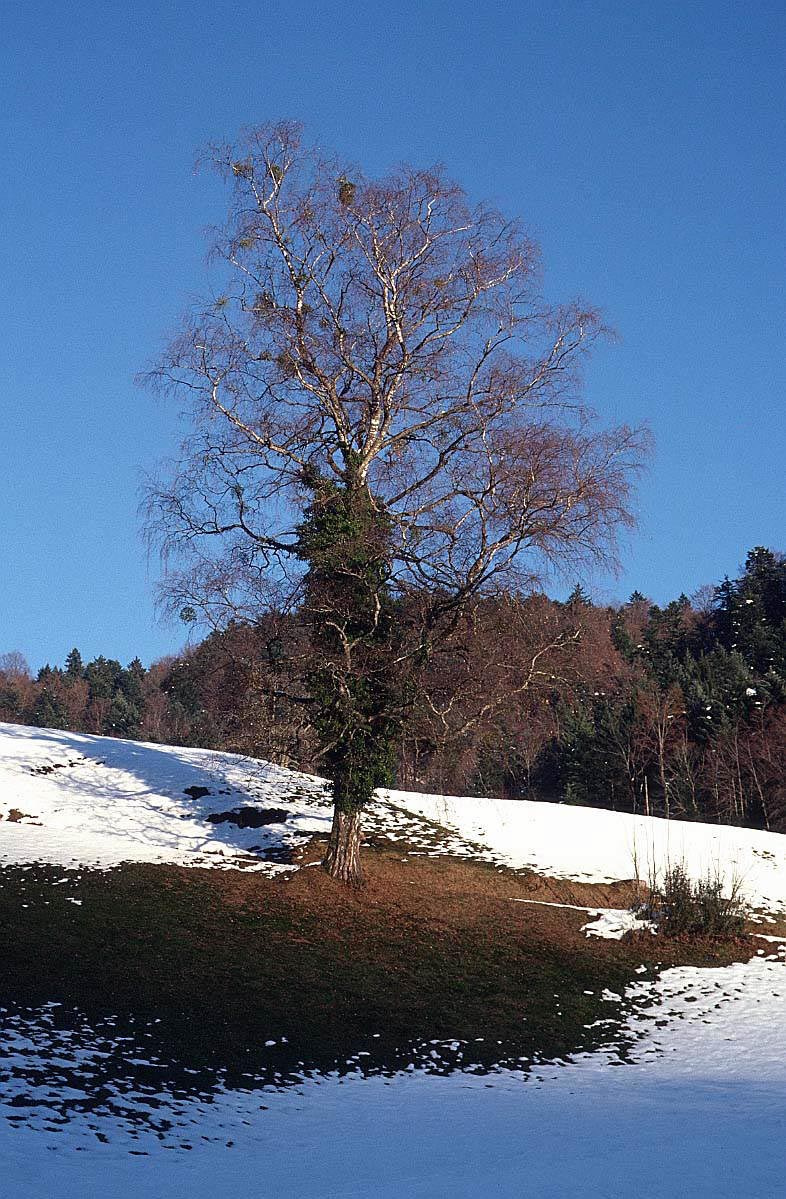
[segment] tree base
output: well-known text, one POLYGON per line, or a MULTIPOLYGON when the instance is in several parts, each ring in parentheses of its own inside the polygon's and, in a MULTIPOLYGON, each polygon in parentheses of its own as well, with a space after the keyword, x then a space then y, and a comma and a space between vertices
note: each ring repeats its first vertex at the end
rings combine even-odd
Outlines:
POLYGON ((363 879, 360 858, 361 830, 361 815, 359 811, 345 812, 334 809, 333 821, 327 851, 322 864, 324 869, 331 877, 351 886, 361 886, 363 879))

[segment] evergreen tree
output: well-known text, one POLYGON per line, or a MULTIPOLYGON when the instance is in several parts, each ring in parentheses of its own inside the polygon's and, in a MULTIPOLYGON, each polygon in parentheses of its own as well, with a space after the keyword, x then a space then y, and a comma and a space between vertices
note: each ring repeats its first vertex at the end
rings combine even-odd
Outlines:
POLYGON ((65 729, 67 725, 67 714, 64 704, 58 695, 46 686, 39 691, 34 704, 32 714, 32 723, 38 727, 57 729, 65 729))
POLYGON ((727 577, 716 592, 716 611, 714 630, 717 638, 726 649, 739 652, 753 671, 762 676, 772 672, 786 681, 786 559, 762 547, 755 547, 747 556, 743 575, 732 582, 727 577))
POLYGON ((85 670, 85 676, 89 684, 91 700, 111 700, 119 686, 123 671, 120 663, 116 660, 107 659, 101 655, 88 664, 85 670))
POLYGON ((576 583, 566 602, 569 607, 578 608, 587 608, 592 606, 591 599, 583 587, 580 583, 576 583))
POLYGON ((678 680, 680 665, 691 653, 693 638, 693 631, 689 623, 692 610, 688 598, 684 594, 663 608, 654 605, 650 608, 649 617, 643 640, 643 659, 650 674, 655 678, 664 690, 678 680))
POLYGON ((636 647, 625 620, 624 612, 616 612, 612 620, 610 633, 613 646, 627 662, 633 662, 636 656, 636 647))
POLYGON ((131 738, 138 732, 142 715, 141 707, 132 702, 119 690, 113 697, 106 722, 108 726, 107 730, 116 736, 131 738))
POLYGON ((679 667, 677 680, 685 697, 687 727, 690 737, 698 743, 707 743, 725 731, 736 718, 749 710, 751 697, 746 693, 756 691, 749 667, 740 653, 727 651, 723 646, 717 646, 714 650, 697 658, 687 658, 679 667))
POLYGON ((66 659, 65 673, 68 680, 80 679, 84 677, 84 665, 79 650, 75 647, 69 653, 66 659))
POLYGON ((143 704, 143 685, 146 672, 138 656, 131 662, 127 668, 120 673, 117 683, 120 692, 130 704, 141 711, 143 704))

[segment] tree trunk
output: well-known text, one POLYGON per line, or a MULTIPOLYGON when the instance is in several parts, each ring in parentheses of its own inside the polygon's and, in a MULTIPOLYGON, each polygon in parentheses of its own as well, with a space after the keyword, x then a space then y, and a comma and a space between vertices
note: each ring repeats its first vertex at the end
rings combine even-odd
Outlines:
POLYGON ((331 877, 350 885, 357 886, 362 885, 362 872, 360 860, 361 828, 361 815, 359 811, 344 812, 335 807, 332 826, 327 850, 323 863, 323 867, 331 877))

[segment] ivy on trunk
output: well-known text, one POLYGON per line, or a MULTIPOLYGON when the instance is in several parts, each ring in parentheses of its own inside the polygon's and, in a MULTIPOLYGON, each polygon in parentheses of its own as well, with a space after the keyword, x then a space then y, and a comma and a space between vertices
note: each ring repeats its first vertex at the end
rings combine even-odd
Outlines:
POLYGON ((396 736, 401 727, 401 705, 396 686, 393 656, 399 632, 396 606, 390 593, 390 526, 383 510, 375 505, 369 491, 350 470, 341 485, 317 475, 306 474, 304 481, 312 493, 312 501, 298 530, 298 554, 308 566, 305 582, 305 607, 311 623, 311 643, 314 665, 307 678, 313 723, 325 752, 324 758, 333 789, 334 819, 324 866, 333 877, 358 885, 362 878, 360 863, 361 811, 371 800, 376 788, 390 783, 396 736))

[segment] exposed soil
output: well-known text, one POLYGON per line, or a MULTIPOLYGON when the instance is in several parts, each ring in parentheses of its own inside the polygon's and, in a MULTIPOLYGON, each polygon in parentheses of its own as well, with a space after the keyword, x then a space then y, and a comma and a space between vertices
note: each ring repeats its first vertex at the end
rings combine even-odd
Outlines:
POLYGON ((184 788, 184 794, 195 800, 197 800, 209 796, 211 793, 210 789, 203 786, 193 785, 188 787, 184 788))
POLYGON ((286 822, 290 813, 284 809, 272 807, 264 808, 242 806, 227 811, 212 813, 206 816, 207 821, 214 824, 223 823, 230 823, 242 829, 250 828, 254 829, 286 822))

